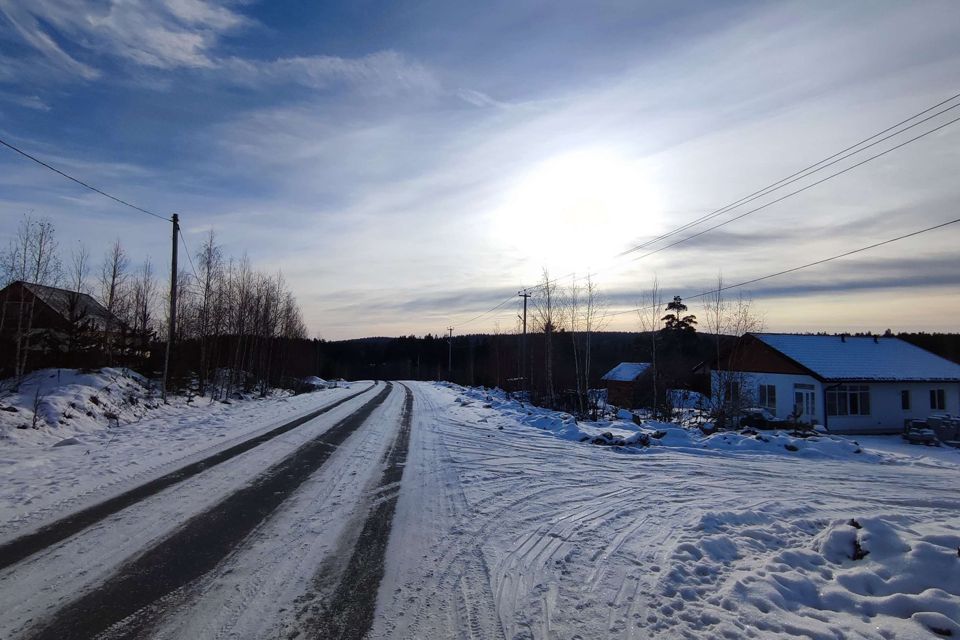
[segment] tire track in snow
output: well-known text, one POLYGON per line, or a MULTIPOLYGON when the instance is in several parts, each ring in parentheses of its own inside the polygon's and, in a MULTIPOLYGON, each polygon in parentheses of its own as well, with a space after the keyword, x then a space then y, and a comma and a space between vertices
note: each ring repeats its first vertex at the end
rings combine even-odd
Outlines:
MULTIPOLYGON (((462 484, 445 484, 443 495, 447 514, 455 523, 452 529, 443 532, 432 546, 437 551, 435 568, 429 572, 434 591, 434 598, 418 598, 411 613, 406 637, 426 637, 437 632, 433 628, 423 629, 449 617, 453 620, 454 626, 448 629, 450 637, 468 639, 505 637, 501 621, 497 615, 490 570, 482 549, 491 529, 495 528, 499 517, 523 502, 546 494, 554 489, 541 489, 533 490, 492 514, 484 513, 482 522, 474 529, 468 525, 481 515, 477 502, 471 505, 464 492, 462 484)), ((465 426, 449 418, 428 394, 417 394, 429 415, 428 427, 439 436, 441 424, 465 426)), ((435 462, 438 468, 454 464, 454 455, 442 436, 436 439, 435 462)), ((403 586, 409 592, 416 589, 416 585, 408 584, 403 586)))
POLYGON ((82 596, 56 613, 28 636, 37 640, 64 640, 95 637, 109 631, 110 638, 139 638, 167 604, 174 600, 194 581, 212 570, 238 546, 242 540, 270 515, 329 458, 333 450, 362 425, 374 410, 384 402, 393 387, 389 384, 373 398, 356 411, 264 472, 251 482, 206 511, 195 516, 170 536, 121 568, 110 581, 82 596))
MULTIPOLYGON (((404 407, 399 432, 384 457, 385 468, 378 484, 373 493, 375 501, 355 542, 352 554, 333 593, 322 603, 316 616, 301 620, 299 631, 311 636, 327 639, 364 638, 373 624, 378 588, 384 574, 386 553, 408 451, 412 419, 413 395, 407 385, 402 385, 405 393, 404 407)), ((316 579, 318 591, 322 591, 330 575, 322 571, 316 579)))
POLYGON ((373 385, 266 432, 161 476, 109 499, 86 508, 48 524, 33 532, 20 536, 0 545, 0 571, 26 558, 74 535, 114 514, 204 471, 234 458, 274 438, 290 431, 369 391, 373 385))

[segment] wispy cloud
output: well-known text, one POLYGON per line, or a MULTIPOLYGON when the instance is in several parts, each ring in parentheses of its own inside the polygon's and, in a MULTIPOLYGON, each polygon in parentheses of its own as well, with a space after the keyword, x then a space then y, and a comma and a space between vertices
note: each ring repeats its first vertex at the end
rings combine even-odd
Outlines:
POLYGON ((26 108, 45 112, 51 109, 50 105, 37 95, 21 95, 4 92, 0 92, 0 101, 4 101, 10 103, 26 108))
POLYGON ((411 90, 437 94, 441 89, 440 83, 433 73, 420 63, 408 59, 396 51, 385 50, 354 58, 347 58, 335 56, 312 56, 281 58, 273 60, 252 60, 233 57, 217 61, 216 67, 223 81, 260 88, 272 86, 296 84, 323 91, 337 85, 359 88, 368 93, 379 95, 393 94, 399 91, 411 90))
POLYGON ((248 20, 223 4, 209 3, 198 0, 112 0, 104 6, 73 0, 34 0, 26 5, 15 0, 0 0, 0 10, 26 42, 53 62, 87 80, 98 78, 102 72, 93 63, 79 60, 80 56, 90 57, 91 53, 108 55, 143 66, 164 69, 184 67, 209 67, 214 65, 210 52, 222 36, 247 25, 248 20), (58 39, 68 40, 75 53, 68 52, 58 39))

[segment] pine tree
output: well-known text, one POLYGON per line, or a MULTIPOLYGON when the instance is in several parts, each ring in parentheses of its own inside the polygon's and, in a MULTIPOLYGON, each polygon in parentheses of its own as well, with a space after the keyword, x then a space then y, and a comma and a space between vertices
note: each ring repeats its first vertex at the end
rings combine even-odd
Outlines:
POLYGON ((688 309, 687 305, 683 304, 680 296, 675 296, 671 302, 666 305, 666 309, 669 313, 661 319, 665 324, 664 330, 668 331, 687 332, 692 333, 696 331, 697 320, 695 315, 683 315, 688 309))

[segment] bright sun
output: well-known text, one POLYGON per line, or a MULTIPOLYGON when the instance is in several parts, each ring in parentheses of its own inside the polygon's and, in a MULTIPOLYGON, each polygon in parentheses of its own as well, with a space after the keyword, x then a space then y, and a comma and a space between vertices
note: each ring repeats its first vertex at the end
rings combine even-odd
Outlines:
POLYGON ((536 267, 545 266, 552 270, 583 272, 601 267, 633 240, 642 235, 653 233, 659 226, 661 216, 659 202, 643 164, 604 150, 583 150, 554 157, 537 166, 519 181, 496 216, 498 236, 511 239, 512 246, 536 267))

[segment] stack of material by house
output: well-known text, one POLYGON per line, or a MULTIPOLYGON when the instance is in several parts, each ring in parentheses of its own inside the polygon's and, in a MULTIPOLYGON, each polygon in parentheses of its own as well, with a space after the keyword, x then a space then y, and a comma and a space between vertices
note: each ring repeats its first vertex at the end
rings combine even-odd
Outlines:
POLYGON ((940 442, 934 430, 929 427, 926 421, 920 420, 909 420, 904 430, 903 438, 911 444, 922 444, 936 446, 940 446, 940 442))
POLYGON ((933 415, 927 418, 926 424, 936 435, 940 442, 949 446, 960 448, 960 418, 949 416, 951 415, 933 415))

